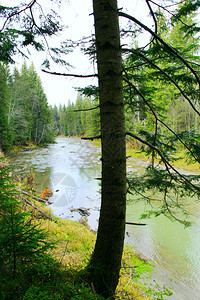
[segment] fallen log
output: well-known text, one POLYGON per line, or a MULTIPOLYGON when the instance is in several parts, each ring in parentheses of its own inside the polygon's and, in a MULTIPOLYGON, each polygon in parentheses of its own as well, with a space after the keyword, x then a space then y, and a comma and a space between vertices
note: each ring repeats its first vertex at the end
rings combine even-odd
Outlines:
POLYGON ((31 206, 36 210, 46 217, 47 218, 53 221, 55 221, 53 217, 52 216, 47 214, 40 209, 36 206, 30 201, 21 195, 20 194, 20 198, 25 201, 25 202, 31 206))
POLYGON ((35 196, 25 191, 21 190, 19 191, 25 195, 29 196, 34 199, 38 201, 43 203, 47 203, 47 200, 40 197, 35 196))
POLYGON ((71 208, 70 211, 73 212, 78 212, 81 216, 86 217, 84 216, 89 216, 90 214, 89 210, 91 209, 89 208, 85 208, 82 207, 78 208, 71 208))

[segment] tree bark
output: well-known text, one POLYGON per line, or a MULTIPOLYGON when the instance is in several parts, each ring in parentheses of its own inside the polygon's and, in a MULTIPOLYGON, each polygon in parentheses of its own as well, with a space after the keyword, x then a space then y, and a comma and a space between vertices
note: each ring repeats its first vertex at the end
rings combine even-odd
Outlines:
POLYGON ((93 0, 95 27, 97 58, 98 73, 100 96, 100 109, 101 129, 102 151, 102 194, 100 216, 96 245, 88 268, 90 277, 94 285, 96 292, 106 297, 110 297, 114 294, 119 278, 124 241, 125 225, 126 201, 126 154, 125 131, 125 123, 123 93, 122 88, 122 63, 120 47, 120 40, 118 16, 117 0, 93 0))

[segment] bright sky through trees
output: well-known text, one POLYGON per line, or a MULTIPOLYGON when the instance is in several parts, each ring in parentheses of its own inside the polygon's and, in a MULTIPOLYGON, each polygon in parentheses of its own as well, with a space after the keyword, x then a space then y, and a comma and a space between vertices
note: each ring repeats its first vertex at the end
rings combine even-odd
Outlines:
MULTIPOLYGON (((52 8, 61 16, 62 20, 61 23, 68 27, 59 35, 61 36, 54 37, 48 43, 54 47, 59 46, 59 42, 67 39, 71 39, 75 41, 80 39, 84 36, 90 36, 94 31, 92 9, 92 0, 66 0, 61 2, 60 9, 56 3, 52 4, 52 8)), ((53 105, 66 104, 67 106, 68 100, 75 102, 77 96, 77 92, 73 87, 83 87, 91 84, 93 85, 97 85, 97 79, 83 79, 59 76, 55 76, 43 73, 41 70, 41 65, 46 56, 45 52, 34 52, 31 50, 31 55, 27 61, 27 65, 29 65, 33 62, 42 81, 43 87, 48 99, 49 104, 53 105)), ((73 53, 68 55, 67 60, 74 67, 69 70, 55 65, 50 69, 53 71, 65 73, 82 74, 92 74, 96 72, 96 66, 91 62, 88 59, 84 54, 77 50, 73 53)), ((132 0, 118 0, 118 7, 122 8, 130 14, 135 15, 138 19, 142 20, 147 17, 148 11, 144 0, 130 1, 132 0)), ((50 1, 44 0, 41 3, 45 12, 45 8, 49 11, 49 5, 50 1), (48 7, 44 5, 48 3, 48 7)), ((21 68, 23 61, 21 58, 14 57, 17 59, 17 68, 21 68)), ((13 5, 12 1, 5 0, 1 1, 1 5, 13 5)), ((21 0, 16 0, 16 5, 22 2, 21 0)))

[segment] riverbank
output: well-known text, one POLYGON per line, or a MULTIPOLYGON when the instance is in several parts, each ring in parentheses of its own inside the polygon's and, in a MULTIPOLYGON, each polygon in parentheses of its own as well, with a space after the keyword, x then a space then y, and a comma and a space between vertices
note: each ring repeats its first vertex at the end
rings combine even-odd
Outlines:
POLYGON ((37 145, 32 142, 30 142, 25 145, 20 144, 14 145, 9 149, 6 151, 5 155, 11 155, 21 151, 29 151, 35 149, 44 147, 44 145, 37 145))
MULTIPOLYGON (((197 174, 200 174, 200 167, 199 163, 189 160, 189 158, 186 152, 187 151, 180 150, 174 157, 173 166, 184 172, 185 171, 197 174)), ((145 154, 145 153, 140 151, 132 146, 133 145, 128 142, 127 143, 127 150, 126 148, 127 157, 131 157, 131 159, 134 159, 139 161, 144 164, 145 163, 149 163, 149 159, 145 154)), ((101 148, 101 141, 99 140, 93 140, 95 141, 91 141, 92 145, 97 146, 95 147, 101 148)), ((130 159, 128 160, 128 164, 129 166, 130 159)))
MULTIPOLYGON (((198 163, 196 162, 191 162, 187 156, 187 155, 186 151, 179 151, 179 153, 174 156, 175 159, 173 163, 173 166, 183 171, 191 172, 192 173, 199 174, 200 172, 200 167, 198 163)), ((127 157, 131 157, 131 159, 137 160, 144 164, 149 163, 149 159, 144 153, 139 151, 135 148, 128 141, 127 143, 127 157)), ((44 147, 49 145, 37 145, 32 142, 29 142, 28 145, 20 145, 22 144, 17 145, 13 145, 13 147, 6 152, 6 155, 11 155, 17 152, 24 151, 29 151, 35 149, 44 147)), ((92 141, 89 142, 94 146, 100 148, 101 148, 101 141, 100 139, 96 139, 92 141)), ((1 157, 5 156, 1 148, 0 149, 0 157, 1 157)), ((60 138, 65 137, 61 135, 57 137, 60 138)), ((73 138, 82 138, 77 136, 73 138)), ((130 160, 128 160, 128 165, 129 164, 130 160)))
MULTIPOLYGON (((69 220, 64 220, 53 216, 48 207, 36 200, 39 195, 35 191, 35 186, 33 180, 28 180, 29 176, 22 181, 17 181, 16 185, 19 192, 19 196, 21 200, 21 211, 31 215, 31 219, 26 215, 33 226, 39 228, 48 234, 46 240, 55 246, 53 249, 49 249, 47 255, 42 260, 30 263, 25 267, 18 263, 17 273, 13 276, 5 272, 0 272, 0 299, 5 300, 10 299, 14 300, 23 299, 23 300, 38 299, 62 300, 63 299, 78 299, 83 300, 88 299, 101 300, 105 299, 95 293, 94 287, 87 282, 87 275, 85 269, 89 261, 94 248, 96 237, 95 232, 88 227, 87 222, 76 222, 69 220)), ((149 299, 149 296, 153 297, 157 295, 161 296, 171 294, 170 290, 156 286, 154 290, 148 283, 148 279, 151 275, 153 268, 152 264, 126 245, 124 251, 120 276, 119 284, 116 292, 115 299, 149 299), (144 281, 139 281, 143 277, 148 278, 144 281)))
MULTIPOLYGON (((198 215, 199 207, 198 203, 195 203, 195 199, 191 199, 187 196, 184 200, 186 209, 188 209, 188 219, 192 222, 192 226, 185 230, 182 225, 171 221, 163 216, 142 221, 148 225, 143 227, 131 226, 127 226, 125 244, 133 245, 133 250, 138 252, 146 259, 155 263, 155 265, 151 280, 152 284, 159 283, 160 286, 172 287, 173 294, 172 298, 177 300, 182 299, 196 299, 199 290, 198 269, 199 266, 198 261, 199 254, 196 261, 194 249, 198 248, 198 238, 194 239, 198 230, 198 219, 194 217, 198 215)), ((147 157, 136 149, 127 145, 127 173, 137 172, 140 174, 150 163, 147 157)), ((142 201, 138 202, 134 201, 134 197, 130 196, 130 201, 127 206, 127 219, 131 222, 140 222, 140 216, 146 210, 151 210, 152 206, 142 201)), ((183 158, 178 162, 173 163, 179 172, 188 175, 199 174, 199 164, 194 164, 188 165, 187 160, 183 158)), ((91 143, 100 148, 101 144, 99 140, 96 140, 91 143)), ((186 153, 179 153, 179 156, 186 157, 186 153)))
MULTIPOLYGON (((56 143, 42 149, 37 149, 30 151, 22 152, 12 157, 14 168, 21 179, 31 170, 34 170, 35 177, 38 182, 37 189, 40 194, 47 186, 55 193, 51 198, 51 208, 54 214, 64 219, 69 219, 76 220, 81 218, 78 209, 81 208, 89 209, 88 223, 94 230, 97 224, 98 214, 100 203, 99 184, 97 179, 101 177, 100 160, 100 150, 95 147, 88 141, 84 141, 77 138, 58 138, 56 143)), ((174 278, 181 283, 184 282, 186 286, 192 287, 194 291, 198 289, 198 284, 195 280, 198 276, 198 265, 193 267, 194 263, 198 264, 198 252, 194 249, 199 249, 197 236, 198 238, 197 225, 193 228, 185 230, 180 225, 159 217, 148 220, 148 226, 132 226, 128 225, 126 236, 130 238, 130 243, 137 255, 141 253, 149 261, 154 261, 168 270, 169 277, 174 278), (190 258, 186 255, 190 252, 190 258), (181 257, 184 257, 184 265, 181 257)), ((127 220, 131 222, 140 222, 139 218, 143 211, 143 201, 133 203, 133 209, 128 202, 127 211, 127 220)), ((143 168, 138 164, 133 165, 135 170, 143 168)), ((196 213, 200 210, 195 203, 194 210, 196 213)), ((180 297, 174 299, 184 299, 180 297)))
MULTIPOLYGON (((47 255, 38 260, 30 262, 26 265, 24 261, 22 266, 19 262, 17 270, 14 276, 6 272, 0 272, 0 299, 5 300, 9 299, 16 300, 21 299, 25 300, 36 299, 64 300, 62 299, 81 300, 103 300, 104 298, 96 294, 93 285, 87 282, 87 275, 85 268, 88 263, 95 244, 96 236, 87 226, 73 221, 60 219, 53 216, 47 207, 29 197, 29 205, 26 201, 22 203, 21 209, 25 212, 31 214, 31 224, 48 234, 46 240, 54 245, 53 249, 49 249, 47 255)), ((137 280, 145 274, 149 274, 152 268, 150 264, 139 258, 131 251, 126 247, 124 252, 119 284, 116 292, 115 299, 148 299, 148 295, 154 293, 137 280)))
MULTIPOLYGON (((75 282, 78 288, 78 293, 73 295, 69 299, 73 299, 75 296, 79 299, 104 299, 96 294, 92 286, 87 283, 85 278, 84 269, 87 265, 95 245, 96 234, 85 225, 73 221, 67 220, 56 219, 56 222, 50 221, 43 221, 42 228, 48 231, 52 241, 56 243, 56 247, 52 250, 52 255, 64 270, 70 272, 66 281, 75 282)), ((145 262, 134 254, 127 246, 124 252, 119 284, 116 292, 115 299, 133 299, 137 296, 137 299, 148 299, 147 294, 149 293, 148 289, 138 282, 138 278, 144 275, 149 275, 152 270, 151 264, 149 262, 145 262)), ((64 297, 61 299, 68 299, 64 297)))

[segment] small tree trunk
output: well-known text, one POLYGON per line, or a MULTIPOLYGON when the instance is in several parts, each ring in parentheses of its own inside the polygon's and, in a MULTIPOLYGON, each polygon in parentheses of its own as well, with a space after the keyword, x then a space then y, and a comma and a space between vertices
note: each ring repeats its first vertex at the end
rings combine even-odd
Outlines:
POLYGON ((41 136, 37 144, 38 146, 40 144, 44 134, 45 128, 45 124, 43 125, 43 129, 41 135, 41 136))
POLYGON ((94 252, 88 268, 91 279, 97 292, 105 297, 111 297, 114 293, 118 282, 123 250, 125 226, 126 196, 126 152, 124 107, 122 85, 122 64, 120 46, 120 39, 118 17, 117 0, 93 0, 94 13, 98 72, 100 96, 100 112, 101 126, 102 148, 102 198, 97 239, 94 252))

